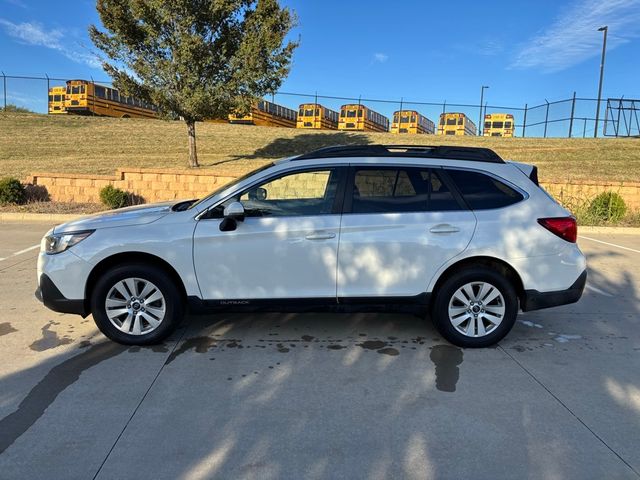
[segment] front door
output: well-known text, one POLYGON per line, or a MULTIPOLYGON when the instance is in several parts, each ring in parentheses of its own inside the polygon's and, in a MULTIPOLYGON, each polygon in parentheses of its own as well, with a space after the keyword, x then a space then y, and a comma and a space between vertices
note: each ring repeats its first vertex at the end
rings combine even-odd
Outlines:
POLYGON ((344 180, 346 168, 324 167, 280 174, 234 195, 214 210, 221 213, 224 206, 234 201, 240 201, 245 209, 246 216, 233 231, 220 231, 221 218, 206 218, 199 221, 194 234, 194 263, 200 289, 204 300, 225 300, 303 298, 335 298, 338 241, 340 224, 339 202, 336 198, 339 187, 344 180))
POLYGON ((432 277, 442 265, 465 249, 471 240, 476 224, 475 215, 464 207, 444 181, 438 168, 430 169, 422 167, 385 167, 364 166, 353 168, 348 184, 341 229, 338 264, 338 297, 402 297, 416 296, 425 292, 432 277))

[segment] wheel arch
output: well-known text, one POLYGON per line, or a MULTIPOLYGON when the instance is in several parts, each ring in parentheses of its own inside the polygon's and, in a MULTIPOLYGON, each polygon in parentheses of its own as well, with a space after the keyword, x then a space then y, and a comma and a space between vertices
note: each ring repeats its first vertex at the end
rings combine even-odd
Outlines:
POLYGON ((89 301, 98 278, 107 271, 117 266, 125 264, 139 264, 153 266, 159 268, 167 273, 178 288, 181 295, 185 301, 187 297, 186 288, 180 276, 174 267, 165 260, 155 255, 144 252, 131 251, 127 252, 118 253, 101 260, 91 271, 88 277, 85 287, 85 299, 89 301))
POLYGON ((483 266, 494 270, 506 276, 515 288, 518 299, 521 304, 524 300, 525 291, 522 280, 520 276, 513 266, 503 260, 489 256, 474 256, 462 259, 450 265, 440 274, 431 291, 431 297, 435 298, 441 285, 453 274, 465 268, 473 266, 483 266))

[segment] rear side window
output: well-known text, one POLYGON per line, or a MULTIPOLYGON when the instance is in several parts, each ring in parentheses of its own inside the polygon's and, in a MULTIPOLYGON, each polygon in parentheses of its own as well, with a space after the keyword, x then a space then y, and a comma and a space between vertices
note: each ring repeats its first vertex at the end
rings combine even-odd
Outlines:
POLYGON ((518 192, 512 188, 488 175, 482 173, 462 170, 447 169, 447 172, 458 188, 466 202, 472 210, 492 209, 505 207, 523 200, 523 196, 518 192))
POLYGON ((383 169, 363 168, 355 171, 351 208, 351 213, 394 213, 457 210, 461 207, 436 172, 419 168, 387 168, 383 169))

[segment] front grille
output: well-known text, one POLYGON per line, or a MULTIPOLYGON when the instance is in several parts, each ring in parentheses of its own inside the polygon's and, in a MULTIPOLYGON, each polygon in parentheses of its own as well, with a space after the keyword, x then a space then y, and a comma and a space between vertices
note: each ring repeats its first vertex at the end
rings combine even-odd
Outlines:
POLYGON ((313 125, 313 123, 311 122, 304 122, 304 126, 307 127, 312 127, 313 125))
POLYGON ((346 128, 354 128, 356 127, 355 123, 346 123, 346 128))

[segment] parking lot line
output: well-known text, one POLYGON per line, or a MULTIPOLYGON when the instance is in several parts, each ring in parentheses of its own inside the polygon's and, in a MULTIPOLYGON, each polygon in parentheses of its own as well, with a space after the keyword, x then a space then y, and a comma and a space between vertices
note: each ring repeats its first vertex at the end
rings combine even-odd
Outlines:
POLYGON ((0 261, 3 261, 8 259, 28 252, 37 248, 39 248, 40 244, 37 244, 13 253, 10 257, 0 257, 0 261))
POLYGON ((611 243, 596 239, 580 235, 579 238, 581 238, 592 241, 610 246, 616 247, 622 249, 637 253, 640 253, 640 250, 638 250, 623 246, 611 243))
POLYGON ((614 296, 598 288, 588 284, 586 286, 587 290, 588 289, 602 295, 609 297, 613 297, 614 296))

